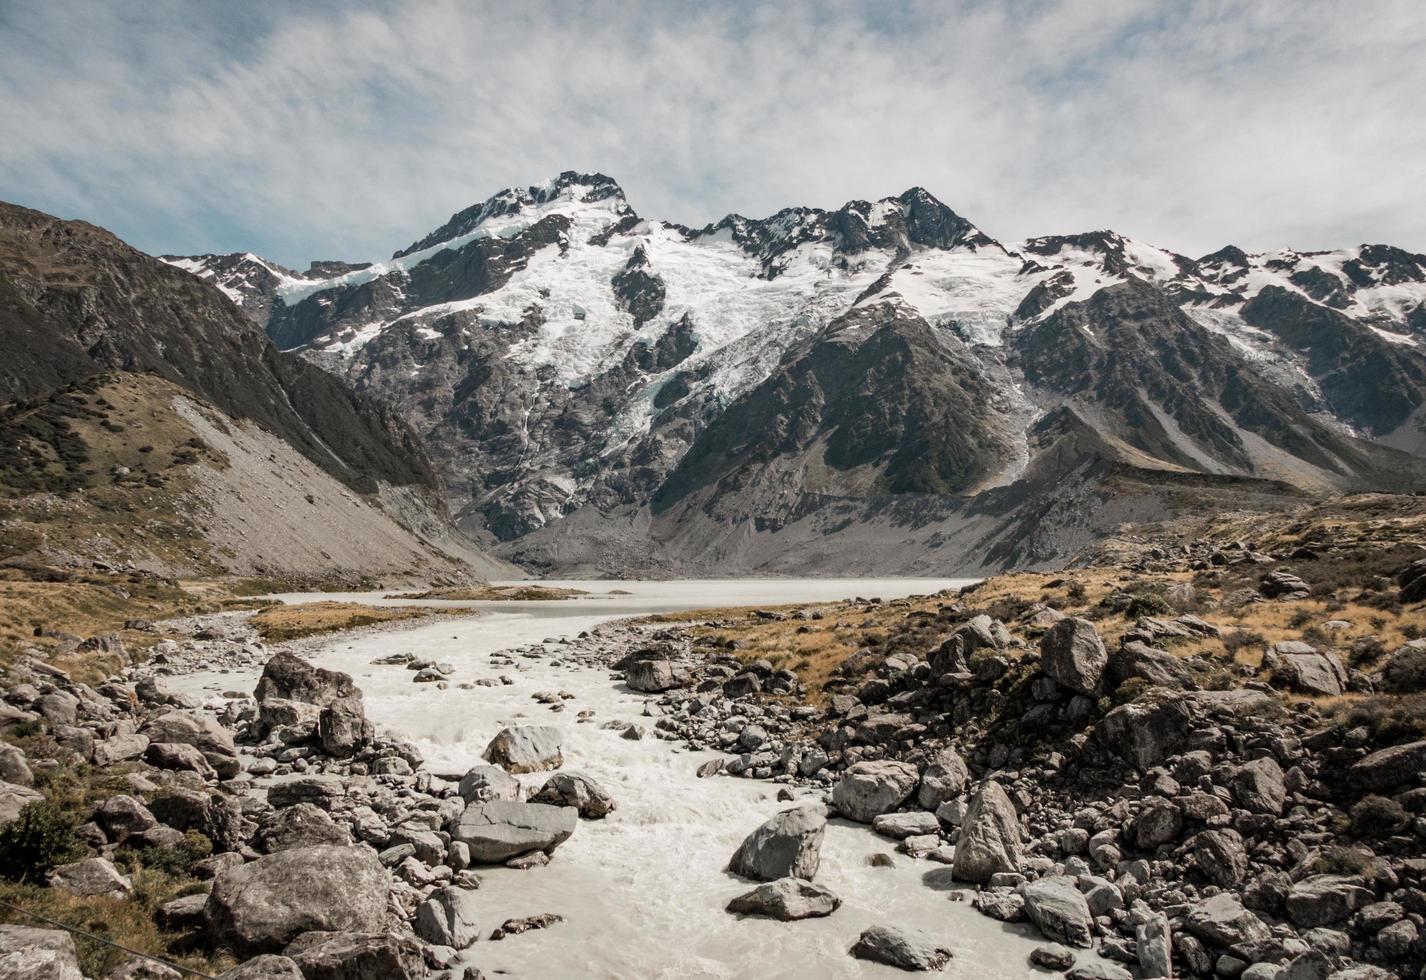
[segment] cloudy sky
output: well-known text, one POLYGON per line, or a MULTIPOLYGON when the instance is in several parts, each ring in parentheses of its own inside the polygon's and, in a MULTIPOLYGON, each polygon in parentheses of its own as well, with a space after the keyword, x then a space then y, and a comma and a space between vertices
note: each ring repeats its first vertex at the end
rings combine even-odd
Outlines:
POLYGON ((89 4, 65 0, 0 0, 0 198, 103 224, 149 252, 255 251, 304 268, 309 259, 383 257, 504 186, 531 184, 567 168, 612 174, 641 214, 699 225, 732 211, 761 217, 791 203, 835 207, 848 199, 887 196, 919 183, 999 239, 1107 227, 1196 256, 1230 241, 1252 249, 1332 247, 1379 240, 1426 252, 1426 11, 1421 0, 1144 2, 741 3, 505 3, 441 2, 232 4, 223 0, 89 4))

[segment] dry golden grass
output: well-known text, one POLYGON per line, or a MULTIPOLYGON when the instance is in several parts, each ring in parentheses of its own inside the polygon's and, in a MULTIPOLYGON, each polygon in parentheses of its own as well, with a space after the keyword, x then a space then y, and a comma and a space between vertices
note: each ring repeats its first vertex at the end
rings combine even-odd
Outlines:
POLYGON ((310 603, 286 605, 282 604, 268 606, 253 616, 250 622, 267 642, 281 642, 313 635, 420 618, 436 614, 459 614, 467 611, 426 607, 381 607, 349 602, 322 601, 310 603))
MULTIPOLYGON (((134 892, 128 899, 76 896, 54 889, 0 881, 0 900, 114 942, 213 976, 236 963, 228 953, 214 956, 182 951, 186 936, 160 930, 154 920, 154 911, 165 902, 197 890, 197 882, 185 876, 175 876, 150 869, 140 869, 133 874, 134 892)), ((102 976, 131 959, 131 955, 78 935, 75 939, 84 976, 102 976)), ((0 921, 44 928, 53 928, 9 909, 0 909, 0 921)))
POLYGON ((589 594, 585 590, 535 585, 505 586, 478 586, 454 587, 393 595, 387 597, 411 600, 433 599, 467 601, 533 601, 566 599, 589 594))

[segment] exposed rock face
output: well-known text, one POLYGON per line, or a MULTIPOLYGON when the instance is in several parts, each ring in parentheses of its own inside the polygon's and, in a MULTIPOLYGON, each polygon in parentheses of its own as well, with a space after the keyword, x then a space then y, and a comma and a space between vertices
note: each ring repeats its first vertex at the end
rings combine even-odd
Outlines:
POLYGON ((1041 638, 1041 669, 1065 688, 1087 695, 1097 695, 1103 675, 1109 663, 1108 654, 1092 623, 1078 618, 1066 618, 1054 624, 1041 638))
POLYGON ((975 794, 962 821, 955 848, 954 875, 959 881, 987 882, 993 874, 1018 871, 1021 863, 1021 831, 1019 818, 1012 803, 999 783, 988 781, 975 794))
POLYGON ((1107 713, 1096 726, 1095 735, 1107 749, 1142 771, 1159 764, 1183 746, 1191 726, 1192 714, 1189 708, 1178 699, 1162 698, 1147 702, 1139 701, 1121 705, 1107 713))
POLYGON ((482 755, 487 761, 494 763, 513 773, 524 773, 558 768, 563 762, 561 750, 561 737, 558 729, 551 726, 518 726, 504 729, 495 736, 482 755))
POLYGON ((916 788, 919 778, 916 767, 907 763, 892 761, 857 762, 849 768, 833 789, 833 803, 841 814, 853 820, 868 823, 878 815, 893 810, 902 804, 916 788))
POLYGON ((1350 783, 1363 790, 1380 791, 1410 782, 1421 772, 1426 769, 1426 739, 1380 750, 1369 755, 1352 764, 1346 774, 1350 783))
POLYGON ((1326 926, 1345 921, 1354 911, 1376 900, 1374 893, 1365 887, 1359 878, 1341 875, 1323 874, 1310 876, 1294 884, 1286 896, 1286 909, 1294 923, 1305 928, 1326 926))
POLYGON ((304 980, 301 970, 295 961, 286 956, 274 954, 262 954, 219 974, 217 980, 304 980))
POLYGON ((89 857, 72 863, 59 866, 50 871, 47 879, 49 886, 83 897, 106 896, 120 898, 126 898, 132 890, 132 882, 127 876, 120 874, 111 862, 103 858, 89 857))
POLYGON ((345 846, 351 844, 351 838, 346 829, 335 823, 325 811, 310 803, 299 803, 279 810, 260 829, 256 844, 269 853, 296 847, 307 847, 317 845, 332 845, 345 846))
POLYGON ((576 827, 578 814, 573 807, 496 800, 485 803, 468 805, 452 831, 453 836, 470 847, 471 860, 482 863, 499 863, 520 855, 538 851, 549 854, 572 835, 576 827))
POLYGON ((1323 696, 1339 696, 1347 687, 1347 672, 1335 655, 1313 649, 1310 645, 1297 641, 1286 641, 1272 645, 1264 658, 1264 666, 1272 670, 1275 682, 1279 682, 1299 693, 1323 696))
POLYGON ((385 923, 389 878, 373 852, 365 847, 322 846, 294 847, 224 871, 216 877, 205 910, 214 941, 243 955, 277 952, 301 934, 313 931, 379 932, 385 923))
POLYGON ((731 913, 762 916, 788 921, 828 916, 841 905, 841 899, 822 886, 796 877, 785 877, 761 885, 751 891, 736 897, 729 902, 727 909, 731 913))
POLYGON ((820 806, 804 805, 784 811, 771 818, 750 834, 737 849, 730 863, 729 870, 744 877, 767 882, 789 877, 809 881, 815 877, 820 861, 820 849, 825 832, 826 815, 820 806))
POLYGON ((1259 940, 1269 937, 1270 931, 1264 923, 1229 893, 1223 893, 1202 901, 1191 907, 1184 916, 1184 927, 1190 934, 1216 946, 1227 948, 1252 940, 1259 940))
POLYGON ((923 933, 896 929, 885 926, 872 926, 862 932, 850 953, 855 957, 885 964, 905 970, 921 972, 942 970, 952 957, 952 951, 923 933))

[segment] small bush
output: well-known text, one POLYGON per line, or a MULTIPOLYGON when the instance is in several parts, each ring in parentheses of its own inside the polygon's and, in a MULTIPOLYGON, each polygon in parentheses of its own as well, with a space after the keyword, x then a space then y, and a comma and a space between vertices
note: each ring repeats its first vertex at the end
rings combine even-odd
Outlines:
POLYGON ((1070 583, 1066 591, 1066 597, 1069 603, 1073 605, 1083 605, 1087 600, 1087 591, 1082 583, 1078 581, 1075 581, 1070 583))
POLYGON ((1361 669, 1375 662, 1385 655, 1385 648, 1380 638, 1376 636, 1366 636, 1353 641, 1349 650, 1347 658, 1350 666, 1354 668, 1361 669))
POLYGON ((49 801, 35 801, 24 806, 15 821, 0 830, 0 875, 14 881, 42 883, 47 873, 57 866, 77 860, 85 855, 86 849, 77 836, 78 819, 73 812, 49 801))
POLYGON ((188 875, 194 863, 207 857, 212 853, 213 846, 210 839, 198 831, 190 830, 185 833, 184 842, 172 847, 161 847, 151 846, 142 848, 135 856, 143 867, 175 876, 188 875))
POLYGON ((1404 808, 1394 800, 1376 795, 1369 795, 1357 802, 1350 810, 1350 825, 1353 836, 1369 838, 1387 837, 1399 832, 1408 824, 1409 818, 1404 808))
POLYGON ((1419 739, 1426 735, 1426 695, 1416 694, 1403 696, 1382 695, 1354 702, 1347 706, 1344 720, 1348 727, 1364 726, 1370 731, 1376 744, 1389 745, 1419 739))
POLYGON ((1174 615, 1174 609, 1167 599, 1156 593, 1141 593, 1134 595, 1125 609, 1125 616, 1129 619, 1137 619, 1145 616, 1158 617, 1174 615))
POLYGON ((1383 670, 1383 688, 1387 691, 1404 694, 1426 690, 1426 649, 1407 645, 1393 654, 1383 670))

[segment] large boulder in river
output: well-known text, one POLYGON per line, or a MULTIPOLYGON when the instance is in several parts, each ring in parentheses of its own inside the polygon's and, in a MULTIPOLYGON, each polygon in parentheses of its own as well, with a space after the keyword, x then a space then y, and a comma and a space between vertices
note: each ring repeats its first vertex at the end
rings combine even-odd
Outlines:
POLYGON ((1046 938, 1071 946, 1090 947, 1093 941, 1093 918, 1086 899, 1072 878, 1064 876, 1048 876, 1026 884, 1022 891, 1026 914, 1046 938))
POLYGON ((588 776, 576 773, 560 772, 551 776, 536 794, 530 797, 531 802, 544 803, 559 806, 572 806, 578 811, 580 816, 587 819, 601 819, 616 809, 616 802, 610 793, 588 776))
POLYGON ((468 805, 452 831, 452 836, 469 847, 471 860, 478 863, 500 863, 517 856, 538 851, 549 854, 572 835, 577 825, 578 813, 573 807, 558 807, 545 804, 496 800, 481 804, 468 805))
POLYGON ((795 877, 785 877, 762 885, 731 900, 726 907, 730 913, 768 917, 784 921, 792 921, 829 915, 841 905, 840 898, 821 885, 795 877))
POLYGON ((379 932, 385 925, 390 881, 375 852, 364 846, 338 846, 323 845, 288 849, 218 873, 204 910, 214 942, 244 956, 280 951, 300 934, 316 930, 327 931, 379 932))
POLYGON ((472 891, 449 885, 437 889, 418 906, 415 923, 416 932, 423 939, 435 945, 463 949, 478 940, 480 933, 476 894, 472 891))
POLYGON ((558 768, 563 762, 561 736, 559 730, 552 726, 533 725, 509 727, 501 730, 489 744, 482 755, 485 760, 500 766, 511 773, 525 773, 558 768))
POLYGON ((311 931, 297 937, 284 949, 284 954, 296 962, 305 980, 423 980, 428 976, 421 946, 409 937, 390 932, 311 931))
POLYGON ((458 788, 459 795, 468 804, 478 804, 498 800, 519 801, 523 794, 523 788, 520 782, 500 767, 491 765, 482 765, 471 768, 461 779, 458 788))
POLYGON ((772 881, 786 877, 810 880, 815 877, 820 861, 820 848, 825 834, 826 813, 819 805, 808 804, 780 812, 753 831, 739 846, 730 863, 729 870, 738 875, 760 881, 772 881))
POLYGON ((1109 662, 1109 656, 1093 624, 1083 618, 1071 617, 1056 622, 1040 639, 1041 669, 1063 687, 1071 691, 1092 696, 1099 694, 1102 679, 1109 662))
POLYGON ((953 876, 962 881, 984 883, 997 873, 1018 871, 1021 863, 1021 829, 1018 815, 1013 804, 999 783, 988 781, 976 793, 962 818, 954 855, 953 876))
POLYGON ((833 802, 839 812, 849 819, 869 824, 878 815, 894 810, 909 798, 919 781, 919 771, 910 763, 888 760, 858 762, 849 767, 833 789, 833 802))
POLYGON ((75 943, 67 931, 36 928, 20 925, 0 924, 0 976, 8 980, 83 980, 75 943))
POLYGON ((284 651, 273 656, 266 665, 254 692, 254 697, 259 701, 278 699, 303 702, 324 707, 337 699, 350 698, 361 698, 361 691, 356 688, 350 675, 317 667, 292 653, 284 651))
POLYGON ((141 732, 153 743, 175 743, 191 745, 200 751, 209 765, 224 779, 235 777, 242 769, 231 734, 214 719, 183 711, 171 711, 147 721, 141 732))
POLYGON ((882 926, 873 926, 864 930, 850 952, 856 958, 885 964, 909 971, 925 972, 942 970, 953 956, 952 951, 925 933, 882 926))

